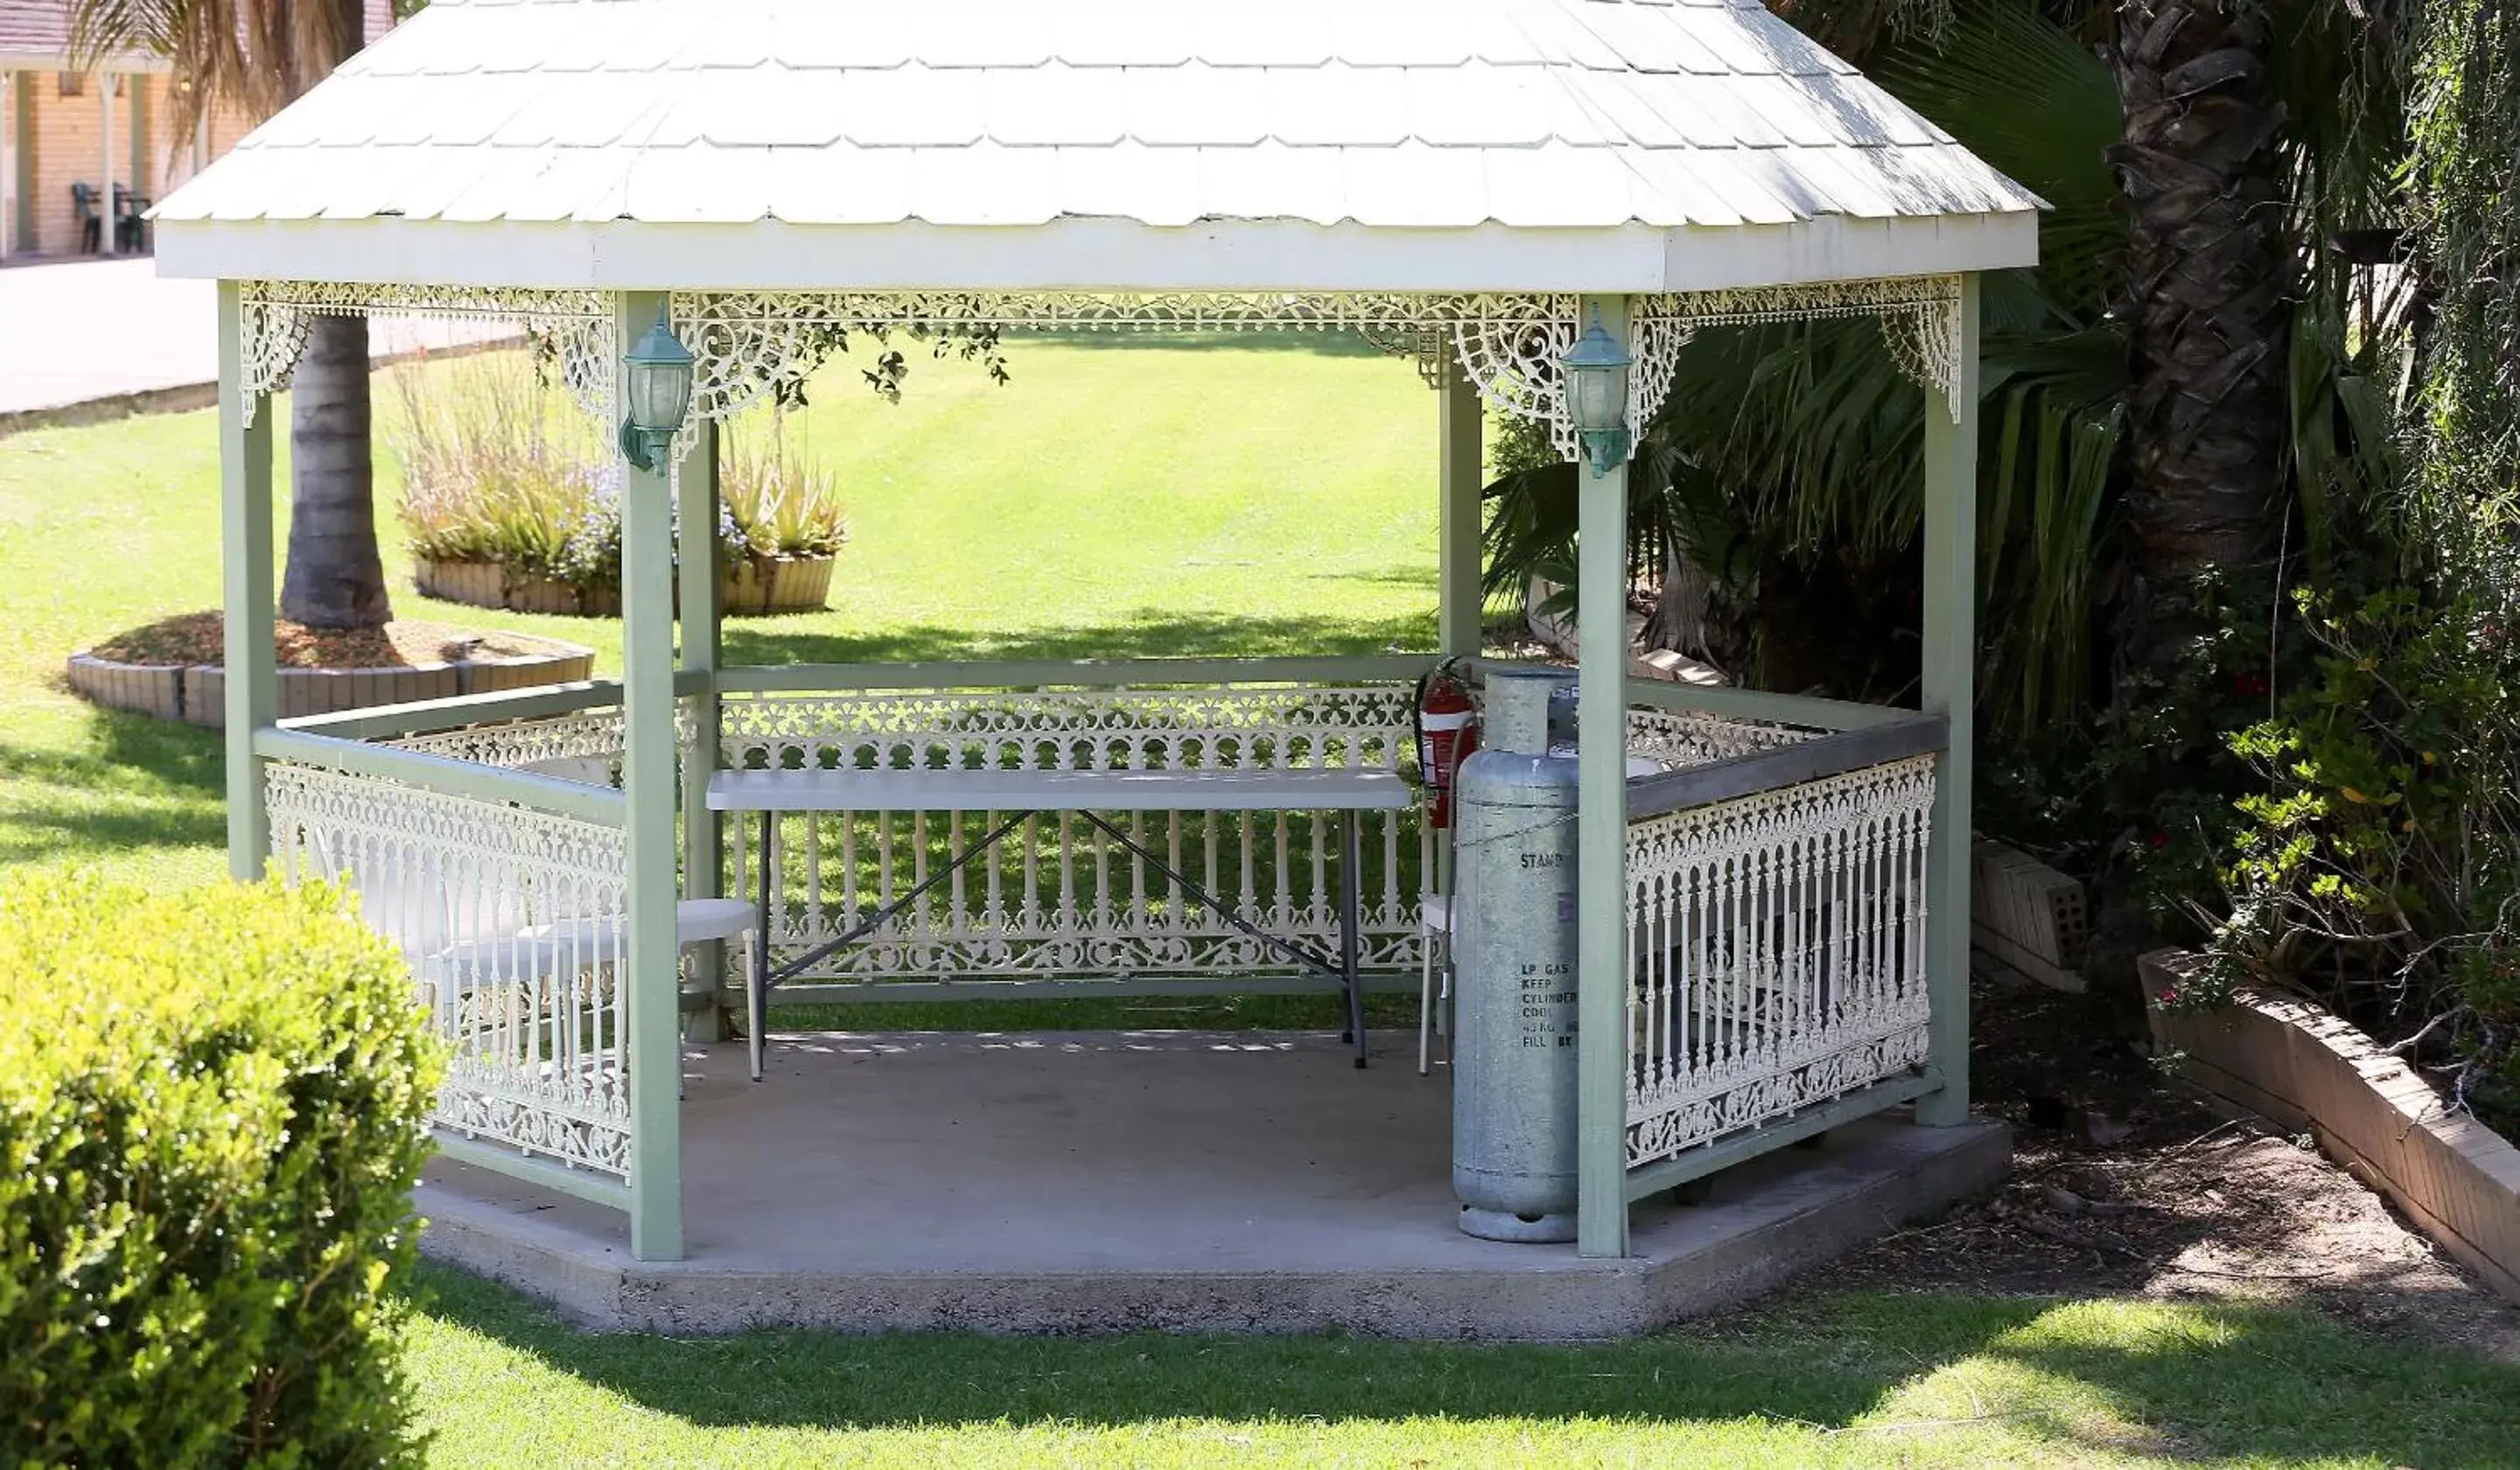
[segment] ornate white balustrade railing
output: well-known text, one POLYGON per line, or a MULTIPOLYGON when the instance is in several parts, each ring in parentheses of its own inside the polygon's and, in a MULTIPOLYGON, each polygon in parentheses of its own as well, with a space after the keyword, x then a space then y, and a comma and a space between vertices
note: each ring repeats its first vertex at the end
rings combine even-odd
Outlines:
MULTIPOLYGON (((617 784, 624 744, 622 715, 618 705, 602 705, 548 716, 471 726, 394 737, 391 742, 398 748, 501 768, 531 771, 596 784, 617 784)), ((686 728, 682 735, 687 744, 691 733, 686 728)))
MULTIPOLYGON (((1069 813, 1033 816, 863 942, 840 949, 786 993, 796 1000, 883 993, 889 984, 1108 981, 1219 990, 1259 977, 1292 978, 1290 964, 1164 869, 1168 867, 1273 937, 1327 946, 1336 934, 1336 835, 1331 820, 1298 812, 1135 814, 1118 820, 1161 864, 1131 852, 1069 813)), ((730 769, 936 769, 1095 771, 1177 769, 1398 769, 1412 740, 1410 689, 1398 685, 765 693, 724 701, 720 759, 730 769)), ((773 826, 773 953, 819 947, 928 880, 1013 813, 840 813, 786 814, 773 826)), ((1363 814, 1362 952, 1366 966, 1393 970, 1416 961, 1421 875, 1433 872, 1431 838, 1414 812, 1363 814)), ((730 892, 752 894, 759 880, 759 826, 729 823, 730 892)))
MULTIPOLYGON (((1274 936, 1326 945, 1335 937, 1335 836, 1330 824, 1296 812, 1133 815, 1130 835, 1165 857, 1159 867, 1110 841, 1071 815, 1033 818, 884 930, 834 954, 784 996, 799 1001, 900 994, 902 985, 1109 982, 1213 990, 1291 980, 1292 966, 1161 871, 1170 866, 1274 936)), ((980 768, 1035 770, 1397 768, 1411 760, 1409 686, 1390 684, 916 690, 765 691, 729 694, 722 703, 719 764, 731 769, 980 768)), ((995 813, 794 814, 775 824, 774 951, 813 949, 923 882, 1003 820, 995 813)), ((623 739, 618 708, 600 706, 390 738, 399 749, 600 783, 617 780, 623 739)), ((1403 972, 1420 958, 1419 902, 1434 872, 1434 836, 1415 812, 1366 815, 1362 960, 1370 970, 1403 972)), ((1628 712, 1628 751, 1676 771, 1813 740, 1818 729, 1642 707, 1628 712)), ((758 824, 729 823, 724 893, 757 892, 758 824)))
MULTIPOLYGON (((1869 1109, 1892 1078, 1927 1087, 1926 855, 1942 725, 1911 717, 1830 735, 1758 695, 1737 714, 1663 706, 1630 710, 1626 745, 1666 774, 1630 782, 1627 1154, 1636 1189, 1729 1147, 1758 1147, 1768 1125, 1822 1104, 1869 1109)), ((621 713, 594 688, 560 699, 484 701, 477 725, 442 708, 416 734, 390 713, 330 717, 348 738, 274 733, 261 739, 274 854, 288 874, 349 878, 371 923, 401 945, 453 1059, 437 1114, 441 1134, 589 1178, 627 1181, 631 1166, 627 1018, 620 983, 628 860, 618 791, 621 713)), ((788 1000, 1106 988, 1228 992, 1324 985, 1226 919, 1192 883, 1273 936, 1325 947, 1336 937, 1336 847, 1329 820, 1280 812, 1148 814, 1122 819, 1150 860, 1058 812, 1035 816, 872 936, 836 951, 788 1000)), ((735 769, 1398 769, 1413 760, 1410 686, 1375 673, 1344 683, 941 690, 736 688, 721 695, 716 764, 735 769)), ((773 824, 771 948, 792 954, 822 945, 961 858, 1008 813, 790 813, 773 824)), ((1420 954, 1420 898, 1435 871, 1434 839, 1415 811, 1365 816, 1362 958, 1383 974, 1413 968, 1420 954)), ((752 893, 764 855, 751 823, 728 823, 723 892, 752 893)), ((702 759, 684 721, 685 766, 702 759)))
POLYGON ((1629 755, 1653 761, 1670 772, 1790 746, 1821 737, 1825 732, 1815 728, 1778 723, 1730 719, 1695 711, 1635 707, 1627 710, 1627 748, 1629 755))
POLYGON ((1915 1070, 1927 1060, 1928 988, 1924 965, 1926 860, 1940 724, 1923 722, 1847 734, 1674 777, 1662 791, 1633 791, 1631 807, 1655 813, 1630 823, 1627 867, 1632 975, 1626 997, 1629 1168, 1647 1166, 1915 1070))
POLYGON ((412 963, 419 994, 450 1054, 434 1119, 441 1134, 625 1183, 631 1172, 627 1018, 621 982, 627 851, 621 825, 533 809, 511 800, 452 793, 382 775, 275 758, 263 770, 274 859, 286 878, 342 879, 355 886, 364 919, 398 945, 412 963))

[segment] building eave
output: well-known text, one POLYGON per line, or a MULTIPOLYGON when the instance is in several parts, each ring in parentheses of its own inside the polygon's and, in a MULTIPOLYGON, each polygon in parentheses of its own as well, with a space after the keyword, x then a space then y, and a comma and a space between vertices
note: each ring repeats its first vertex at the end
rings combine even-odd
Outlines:
POLYGON ((1170 228, 1107 218, 1067 218, 1027 226, 727 224, 400 220, 161 220, 156 254, 162 276, 380 284, 614 290, 857 290, 1453 291, 1510 290, 1648 293, 1985 271, 2036 264, 2037 214, 2013 213, 1871 220, 1830 217, 1780 225, 1669 229, 1640 225, 1591 229, 1402 229, 1282 220, 1223 220, 1170 228))

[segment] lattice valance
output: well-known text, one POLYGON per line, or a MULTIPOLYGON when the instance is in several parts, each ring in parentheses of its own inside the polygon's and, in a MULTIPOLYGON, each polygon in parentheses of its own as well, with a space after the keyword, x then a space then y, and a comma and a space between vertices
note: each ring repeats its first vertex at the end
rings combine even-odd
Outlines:
MULTIPOLYGON (((698 360, 693 413, 714 421, 730 417, 819 369, 839 334, 895 331, 1003 330, 1353 332, 1392 355, 1413 358, 1431 386, 1457 372, 1497 411, 1548 424, 1556 449, 1570 461, 1579 455, 1556 365, 1581 333, 1580 297, 1571 293, 1316 293, 860 292, 758 290, 672 293, 669 310, 674 328, 698 360)), ((587 411, 610 425, 618 355, 610 297, 595 290, 249 282, 241 284, 248 422, 260 395, 284 388, 304 346, 307 316, 322 313, 511 319, 552 341, 570 391, 587 411)), ((1679 351, 1701 327, 1877 315, 1894 357, 1920 385, 1942 390, 1956 415, 1961 349, 1960 278, 1937 276, 1632 296, 1630 422, 1649 423, 1673 384, 1679 351)))

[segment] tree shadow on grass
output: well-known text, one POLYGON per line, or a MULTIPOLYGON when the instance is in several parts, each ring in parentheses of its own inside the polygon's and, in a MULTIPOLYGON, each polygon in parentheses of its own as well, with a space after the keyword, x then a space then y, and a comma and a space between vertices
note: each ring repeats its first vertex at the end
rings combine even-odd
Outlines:
POLYGON ((88 857, 140 848, 216 845, 225 838, 224 768, 220 734, 125 711, 98 709, 88 714, 86 737, 68 749, 0 744, 0 865, 64 857, 88 857))
POLYGON ((1004 1424, 1115 1426, 1182 1418, 1237 1420, 1596 1419, 1642 1425, 1697 1421, 1792 1422, 1850 1436, 1856 1465, 1899 1457, 1922 1428, 2006 1425, 2071 1462, 2079 1452, 2147 1452, 2180 1459, 2256 1453, 2455 1466, 2509 1465, 2520 1371, 2425 1346, 2385 1344, 2299 1312, 2228 1304, 2158 1310, 2167 1325, 2125 1340, 2122 1328, 2081 1332, 2088 1310, 2070 1302, 1931 1293, 1804 1298, 1799 1309, 1625 1342, 1567 1346, 1435 1344, 1332 1336, 1233 1337, 1149 1334, 1076 1338, 763 1331, 711 1339, 581 1334, 518 1294, 449 1270, 428 1268, 421 1288, 429 1313, 654 1410, 704 1426, 763 1425, 837 1430, 1004 1424))
POLYGON ((1168 657, 1351 656, 1432 647, 1435 631, 1434 612, 1385 617, 1325 619, 1149 613, 1126 621, 1005 632, 926 625, 890 628, 860 634, 825 632, 801 623, 767 617, 727 621, 722 632, 723 658, 727 665, 853 664, 1000 660, 1108 660, 1168 657))

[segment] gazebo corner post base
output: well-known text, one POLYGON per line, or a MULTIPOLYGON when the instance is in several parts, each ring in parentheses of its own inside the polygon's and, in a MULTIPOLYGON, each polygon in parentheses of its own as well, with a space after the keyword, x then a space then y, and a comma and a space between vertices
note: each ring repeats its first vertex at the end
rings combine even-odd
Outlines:
MULTIPOLYGON (((683 893, 693 899, 721 897, 725 867, 724 829, 720 814, 705 803, 706 784, 717 767, 721 741, 721 698, 718 677, 722 663, 721 596, 716 530, 719 512, 717 424, 703 417, 693 425, 688 452, 676 468, 679 564, 700 574, 679 576, 679 666, 684 673, 700 676, 692 696, 691 743, 682 760, 683 893)), ((691 958, 691 989, 683 1013, 682 1036, 687 1042, 712 1044, 728 1040, 724 995, 726 944, 715 940, 696 947, 691 958)))
POLYGON ((1920 701, 1923 712, 1945 716, 1949 735, 1935 783, 1926 865, 1925 975, 1929 991, 1928 1056, 1944 1085, 1915 1102, 1915 1120, 1924 1126, 1955 1127, 1969 1119, 1969 948, 1975 633, 1977 587, 1976 513, 1980 316, 1979 278, 1970 273, 1960 278, 1958 380, 1953 389, 1928 389, 1925 427, 1923 659, 1920 701))
MULTIPOLYGON (((641 1261, 672 1261, 683 1256, 680 1111, 681 1035, 679 959, 676 926, 679 855, 672 537, 669 476, 665 469, 641 470, 624 460, 622 574, 624 792, 626 798, 627 953, 617 982, 627 1019, 632 1256, 641 1261)), ((662 292, 633 291, 614 295, 616 342, 633 342, 664 305, 662 292)), ((615 402, 631 400, 626 381, 615 402)))
MULTIPOLYGON (((1578 924, 1578 1255, 1613 1259, 1629 1254, 1629 1205, 1625 1186, 1627 925, 1626 911, 1626 696, 1627 466, 1624 460, 1602 468, 1581 464, 1578 537, 1579 734, 1577 918, 1578 924)), ((1598 318, 1614 338, 1628 339, 1628 297, 1585 297, 1578 319, 1598 318)))
POLYGON ((248 882, 262 874, 271 850, 263 780, 254 747, 256 735, 276 721, 278 689, 274 630, 276 588, 272 484, 273 431, 271 402, 246 382, 242 293, 238 282, 222 280, 217 287, 217 308, 223 582, 224 735, 228 851, 232 877, 248 882))

